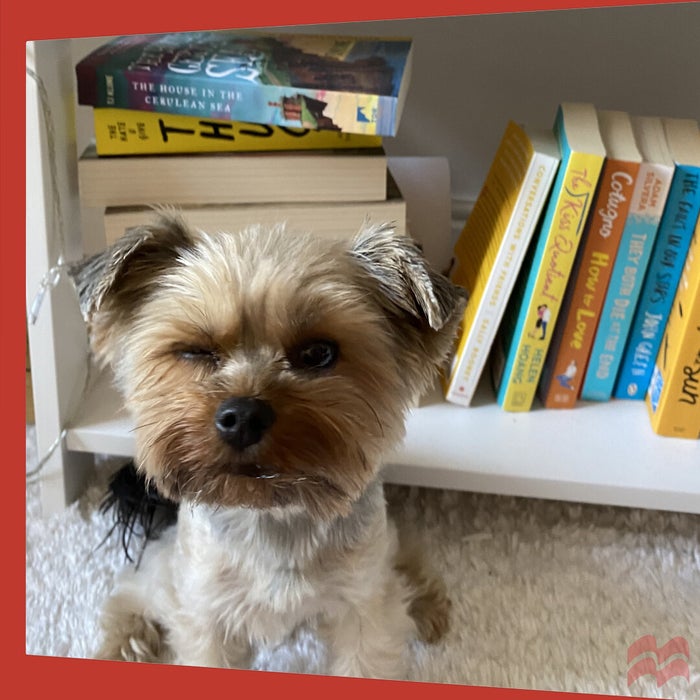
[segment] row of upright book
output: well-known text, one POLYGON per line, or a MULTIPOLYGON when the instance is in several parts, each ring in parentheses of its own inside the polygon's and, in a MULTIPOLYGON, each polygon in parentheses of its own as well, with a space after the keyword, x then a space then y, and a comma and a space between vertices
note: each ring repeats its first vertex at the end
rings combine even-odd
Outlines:
POLYGON ((509 122, 478 197, 456 244, 452 278, 470 293, 460 336, 444 385, 447 400, 469 407, 481 377, 489 371, 498 404, 506 411, 528 411, 538 404, 546 408, 572 408, 583 402, 619 399, 647 401, 652 428, 661 435, 700 438, 700 170, 700 132, 696 119, 638 116, 622 111, 598 109, 591 103, 561 103, 551 129, 537 130, 509 122))
POLYGON ((176 205, 193 226, 214 231, 284 221, 290 233, 303 230, 337 238, 358 231, 365 219, 394 222, 397 232, 406 233, 407 205, 388 164, 382 138, 396 134, 409 84, 412 62, 412 40, 232 30, 120 36, 103 44, 79 61, 75 68, 78 103, 92 108, 95 139, 78 158, 78 180, 82 207, 103 212, 105 243, 111 244, 129 228, 147 223, 154 205, 176 205))

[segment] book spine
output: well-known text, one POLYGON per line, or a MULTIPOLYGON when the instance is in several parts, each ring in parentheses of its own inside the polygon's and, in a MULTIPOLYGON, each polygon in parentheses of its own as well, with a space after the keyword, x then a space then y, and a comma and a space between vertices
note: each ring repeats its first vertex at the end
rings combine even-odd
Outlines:
POLYGON ((571 408, 576 404, 601 311, 628 213, 639 168, 639 163, 608 159, 605 164, 582 244, 562 308, 560 320, 555 329, 547 356, 538 393, 543 404, 546 408, 571 408))
POLYGON ((455 254, 462 263, 453 276, 453 281, 466 287, 469 293, 469 302, 463 318, 461 332, 449 373, 444 382, 445 399, 466 406, 470 404, 487 360, 500 320, 555 175, 558 161, 550 156, 534 152, 527 136, 514 125, 510 124, 471 215, 455 247, 455 254), (487 235, 489 241, 481 240, 482 251, 474 251, 478 237, 487 235), (468 276, 465 270, 473 262, 478 267, 468 276), (510 181, 514 176, 519 182, 510 181))
POLYGON ((261 84, 250 81, 225 82, 221 79, 195 74, 162 73, 158 75, 106 63, 95 68, 96 91, 94 107, 105 107, 234 121, 239 121, 296 128, 311 128, 317 130, 337 130, 350 133, 383 136, 395 136, 397 98, 390 96, 261 84))
POLYGON ((78 104, 90 106, 110 106, 114 104, 114 85, 111 78, 103 81, 101 67, 107 63, 126 65, 140 55, 148 41, 148 37, 144 35, 132 35, 120 37, 104 45, 77 64, 75 69, 78 104))
POLYGON ((586 153, 570 152, 561 169, 537 242, 522 301, 518 307, 513 339, 509 342, 503 372, 498 385, 497 401, 503 409, 509 411, 529 411, 532 405, 567 284, 603 165, 604 157, 586 153))
POLYGON ((658 435, 696 439, 700 438, 700 224, 699 220, 686 260, 685 266, 652 373, 645 399, 652 428, 658 435))
POLYGON ((665 327, 671 308, 700 209, 700 167, 678 165, 673 180, 655 244, 634 315, 622 359, 614 390, 615 397, 643 400, 649 385, 654 359, 658 352, 665 327))
POLYGON ((549 158, 535 156, 530 170, 524 181, 521 193, 512 216, 514 227, 511 236, 503 239, 490 275, 473 318, 469 323, 470 333, 462 334, 445 394, 447 400, 466 406, 470 404, 487 361, 495 336, 527 249, 531 241, 538 219, 551 188, 558 163, 549 158))
POLYGON ((588 401, 606 401, 611 398, 615 379, 624 345, 658 230, 673 176, 673 167, 644 162, 640 167, 637 182, 603 304, 585 372, 579 398, 588 401))
POLYGON ((96 152, 100 155, 133 155, 175 153, 270 151, 354 148, 376 148, 382 146, 382 137, 361 135, 327 130, 320 131, 307 128, 282 127, 273 125, 210 119, 199 117, 133 110, 94 108, 93 113, 96 152))

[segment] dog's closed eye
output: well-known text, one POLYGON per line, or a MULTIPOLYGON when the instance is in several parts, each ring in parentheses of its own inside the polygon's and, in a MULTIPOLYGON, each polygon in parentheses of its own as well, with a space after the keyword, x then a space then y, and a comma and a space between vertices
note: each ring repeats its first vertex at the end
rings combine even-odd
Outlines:
POLYGON ((216 351, 206 347, 190 346, 185 347, 179 347, 174 350, 174 354, 179 358, 186 361, 196 363, 204 363, 214 365, 218 365, 220 361, 220 357, 216 351))

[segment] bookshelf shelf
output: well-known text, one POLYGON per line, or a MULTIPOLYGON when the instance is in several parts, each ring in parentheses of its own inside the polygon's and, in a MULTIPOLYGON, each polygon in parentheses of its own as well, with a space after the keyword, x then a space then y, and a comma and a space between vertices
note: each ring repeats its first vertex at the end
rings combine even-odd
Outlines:
MULTIPOLYGON (((482 382, 469 410, 443 401, 437 386, 409 416, 406 439, 386 465, 386 477, 391 483, 513 495, 700 513, 700 474, 697 444, 693 441, 658 438, 649 428, 642 403, 620 401, 583 405, 569 411, 547 411, 540 409, 518 414, 504 412, 494 403, 491 389, 482 382)), ((129 418, 120 408, 120 400, 107 373, 98 376, 67 438, 67 447, 78 452, 102 453, 132 457, 135 445, 129 418)))
MULTIPOLYGON (((450 160, 452 237, 458 232, 484 177, 507 118, 532 123, 549 124, 560 99, 583 99, 614 110, 700 117, 700 95, 681 87, 694 84, 687 72, 697 68, 695 28, 700 17, 700 5, 655 6, 391 21, 381 25, 382 32, 415 35, 418 46, 411 88, 398 137, 386 146, 389 156, 447 155, 450 160), (447 94, 435 76, 454 63, 479 67, 454 94, 447 94), (565 53, 576 74, 577 94, 571 95, 571 77, 557 58, 565 53), (589 49, 576 59, 568 50, 573 41, 585 39, 589 49), (529 55, 529 74, 546 80, 513 80, 529 55), (534 53, 529 48, 535 30, 551 38, 534 53), (623 76, 617 82, 599 80, 613 63, 623 76), (485 81, 484 65, 495 74, 485 81)), ((642 402, 613 401, 562 411, 535 409, 527 413, 505 413, 495 403, 489 386, 483 380, 471 408, 444 403, 437 388, 409 416, 405 442, 387 462, 387 481, 420 486, 685 512, 700 513, 700 441, 665 438, 653 434, 642 402)), ((107 375, 98 376, 87 396, 81 396, 87 369, 87 341, 73 291, 65 280, 48 290, 38 316, 28 327, 39 455, 46 454, 66 425, 65 438, 46 462, 41 477, 43 514, 57 512, 80 495, 91 472, 95 454, 131 455, 134 447, 131 426, 107 375)), ((95 39, 29 41, 26 61, 45 88, 53 121, 51 141, 46 137, 46 110, 36 78, 27 76, 27 243, 26 296, 28 313, 44 276, 62 251, 69 260, 98 249, 104 241, 79 203, 77 191, 77 154, 84 149, 92 120, 76 106, 73 78, 75 60, 100 42, 95 39), (56 197, 61 201, 61 218, 54 214, 56 197)), ((378 34, 377 22, 332 25, 340 32, 378 34)), ((443 253, 449 246, 447 241, 425 240, 426 246, 443 253)), ((430 223, 433 212, 419 214, 430 223)))

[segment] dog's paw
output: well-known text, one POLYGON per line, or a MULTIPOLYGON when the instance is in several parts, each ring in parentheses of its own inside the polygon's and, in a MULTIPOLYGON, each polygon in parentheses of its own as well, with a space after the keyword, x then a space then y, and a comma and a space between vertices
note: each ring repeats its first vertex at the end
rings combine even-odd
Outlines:
POLYGON ((431 644, 436 643, 443 638, 449 629, 451 608, 452 604, 445 591, 441 581, 433 580, 426 583, 419 592, 411 601, 409 607, 409 613, 416 623, 417 632, 420 640, 431 644))
POLYGON ((111 616, 102 622, 105 629, 104 641, 94 658, 105 660, 116 660, 147 663, 161 662, 165 660, 165 646, 163 638, 163 630, 157 622, 145 618, 137 613, 132 613, 116 618, 111 616))
POLYGON ((446 587, 441 577, 428 568, 415 539, 404 537, 401 548, 394 568, 404 580, 409 591, 408 612, 415 622, 418 637, 422 642, 435 643, 444 637, 449 628, 452 604, 447 594, 446 587))

